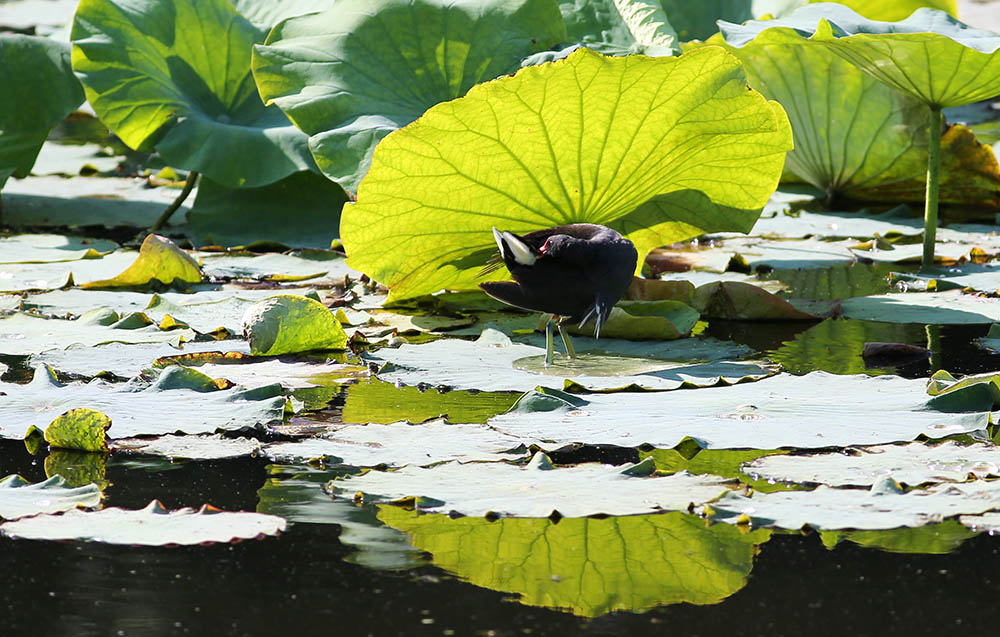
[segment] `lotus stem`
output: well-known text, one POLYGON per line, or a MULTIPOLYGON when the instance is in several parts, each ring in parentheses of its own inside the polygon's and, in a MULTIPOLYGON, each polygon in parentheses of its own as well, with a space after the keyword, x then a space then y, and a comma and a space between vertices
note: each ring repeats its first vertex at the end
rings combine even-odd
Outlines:
POLYGON ((166 224, 174 213, 183 203, 189 195, 199 177, 198 171, 190 171, 182 190, 172 203, 168 206, 152 226, 149 230, 154 231, 158 230, 166 224))
POLYGON ((553 365, 554 349, 553 318, 550 315, 546 323, 546 345, 545 366, 547 367, 553 365))
POLYGON ((576 358, 577 356, 575 349, 569 334, 560 323, 558 329, 567 354, 571 358, 576 358))
POLYGON ((941 106, 930 106, 928 149, 928 163, 926 183, 925 216, 925 226, 923 240, 922 269, 926 270, 934 266, 934 255, 938 209, 941 140, 942 132, 942 119, 941 106))

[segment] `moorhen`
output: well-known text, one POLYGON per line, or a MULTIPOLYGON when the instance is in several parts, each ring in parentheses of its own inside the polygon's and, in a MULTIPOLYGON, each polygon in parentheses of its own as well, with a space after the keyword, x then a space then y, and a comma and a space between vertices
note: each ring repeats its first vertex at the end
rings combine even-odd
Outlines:
MULTIPOLYGON (((624 294, 632 280, 638 257, 634 244, 609 227, 594 224, 576 223, 531 232, 520 236, 493 228, 493 233, 501 255, 484 268, 481 274, 489 274, 505 264, 515 281, 484 282, 479 285, 489 296, 513 306, 554 315, 568 356, 575 357, 573 345, 563 328, 564 324, 578 322, 581 326, 591 318, 595 319, 595 336, 599 337, 601 327, 615 304, 624 294)), ((553 349, 552 318, 546 324, 546 365, 552 365, 553 349)))

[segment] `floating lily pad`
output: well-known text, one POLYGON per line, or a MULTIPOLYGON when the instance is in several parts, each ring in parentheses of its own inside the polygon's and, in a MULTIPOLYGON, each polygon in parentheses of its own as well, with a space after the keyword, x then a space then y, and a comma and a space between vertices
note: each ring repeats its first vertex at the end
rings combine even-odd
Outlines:
POLYGON ((324 281, 343 282, 346 275, 358 275, 354 271, 347 267, 341 255, 327 251, 309 251, 298 254, 284 254, 272 253, 261 255, 204 255, 202 261, 205 274, 216 279, 230 279, 260 281, 275 281, 280 282, 310 280, 311 286, 320 282, 315 280, 322 276, 324 281))
POLYGON ((382 349, 371 359, 390 364, 376 374, 384 381, 413 385, 421 383, 487 391, 517 390, 526 392, 539 384, 561 385, 568 383, 590 390, 607 390, 631 387, 659 390, 677 389, 683 386, 707 386, 762 378, 772 374, 773 370, 755 364, 735 362, 726 359, 743 357, 746 352, 741 346, 712 340, 687 339, 669 342, 635 342, 620 354, 616 343, 607 339, 575 339, 579 359, 557 356, 553 366, 544 367, 544 347, 513 342, 500 332, 486 330, 477 342, 446 339, 420 345, 404 345, 396 349, 382 349))
POLYGON ((113 448, 116 453, 130 453, 143 455, 162 456, 174 459, 203 460, 215 460, 258 455, 261 449, 260 442, 252 438, 228 438, 217 434, 204 436, 185 436, 167 435, 152 439, 121 439, 114 441, 113 448))
POLYGON ((289 295, 278 295, 262 301, 248 308, 243 318, 243 331, 251 347, 251 353, 257 355, 277 355, 317 350, 343 349, 347 341, 346 333, 329 309, 317 301, 303 296, 289 295))
POLYGON ((111 148, 94 143, 70 144, 46 141, 32 169, 32 175, 58 175, 72 177, 77 175, 94 176, 101 174, 113 174, 126 159, 123 155, 114 155, 111 148))
MULTIPOLYGON (((876 261, 896 263, 909 262, 920 262, 922 245, 918 244, 900 245, 889 245, 887 249, 879 248, 875 243, 869 247, 859 248, 852 248, 852 252, 859 257, 876 261)), ((939 262, 945 262, 956 261, 968 257, 975 246, 966 244, 938 241, 935 245, 935 259, 939 262)))
POLYGON ((188 340, 195 338, 193 330, 179 329, 165 331, 150 323, 148 319, 142 321, 142 315, 130 315, 121 319, 114 313, 102 324, 95 315, 84 315, 74 320, 46 319, 22 313, 0 318, 0 353, 11 355, 28 355, 43 351, 55 344, 66 346, 74 344, 89 346, 113 342, 130 343, 165 343, 175 347, 188 340))
POLYGON ((1000 300, 963 293, 960 289, 946 292, 927 293, 915 292, 856 297, 844 300, 841 306, 842 316, 862 320, 901 323, 913 323, 943 325, 984 324, 1000 321, 1000 300))
POLYGON ((122 438, 140 435, 158 435, 177 432, 193 434, 214 432, 218 429, 239 429, 283 418, 286 400, 281 394, 281 387, 274 385, 254 390, 230 389, 212 391, 211 380, 203 377, 204 382, 197 384, 185 375, 183 367, 166 370, 154 384, 144 387, 133 384, 117 385, 98 380, 87 383, 60 384, 45 367, 35 369, 34 379, 26 385, 0 383, 0 390, 6 395, 0 405, 0 437, 21 438, 31 425, 44 430, 51 420, 69 409, 85 405, 103 413, 111 419, 112 425, 108 432, 109 438, 122 438))
POLYGON ((52 447, 89 452, 105 453, 109 450, 106 441, 106 433, 111 425, 110 419, 104 414, 99 411, 85 407, 71 409, 52 420, 45 429, 45 439, 52 447))
POLYGON ((380 506, 379 518, 389 525, 409 534, 415 547, 430 554, 435 565, 474 585, 516 595, 520 604, 553 608, 587 617, 597 617, 614 612, 641 612, 680 602, 699 605, 718 603, 745 586, 759 546, 771 538, 768 529, 744 534, 730 525, 705 525, 703 520, 693 515, 676 513, 596 519, 584 518, 559 520, 506 518, 494 521, 468 517, 453 519, 443 515, 427 515, 389 506, 380 506))
POLYGON ((693 305, 701 315, 707 318, 715 318, 729 320, 817 320, 816 316, 797 309, 787 301, 755 285, 741 282, 730 281, 708 283, 697 288, 694 293, 693 305))
POLYGON ((300 462, 316 459, 359 467, 412 465, 425 466, 444 461, 471 462, 476 461, 519 460, 527 457, 526 441, 493 430, 483 425, 463 424, 448 424, 442 420, 412 426, 402 422, 386 425, 377 424, 345 426, 318 438, 297 442, 275 443, 265 446, 264 452, 267 457, 277 462, 300 462))
POLYGON ((143 286, 157 280, 164 285, 200 283, 202 279, 201 269, 195 260, 168 238, 149 233, 142 242, 137 259, 124 271, 110 279, 77 283, 84 288, 110 288, 143 286))
POLYGON ((111 278, 134 262, 138 253, 133 251, 118 251, 99 259, 87 259, 65 262, 0 264, 0 290, 9 291, 38 290, 51 290, 64 287, 73 283, 78 285, 101 279, 111 278))
POLYGON ((434 104, 458 98, 474 85, 516 71, 523 58, 559 43, 566 33, 555 0, 487 1, 471 5, 433 0, 410 2, 388 0, 380 2, 374 11, 368 0, 341 0, 327 10, 281 22, 270 32, 264 45, 254 47, 253 72, 263 99, 280 107, 310 138, 310 147, 326 176, 353 192, 367 170, 374 147, 389 132, 412 122, 434 104))
POLYGON ((909 209, 902 205, 901 209, 896 209, 876 214, 864 210, 853 212, 819 212, 799 211, 793 214, 778 213, 758 220, 750 234, 759 237, 779 239, 802 239, 809 237, 828 239, 867 239, 878 235, 883 237, 892 235, 917 236, 923 232, 923 220, 907 213, 909 209))
POLYGON ((517 401, 519 394, 512 392, 492 392, 452 390, 444 391, 422 387, 398 387, 393 384, 373 379, 369 382, 358 383, 348 387, 342 417, 344 423, 374 423, 387 424, 402 421, 417 423, 444 417, 451 423, 484 423, 491 417, 507 411, 517 401))
POLYGON ((0 238, 0 263, 40 263, 70 261, 87 258, 96 258, 117 250, 117 244, 109 240, 83 238, 52 234, 24 234, 0 238))
POLYGON ((59 476, 54 476, 40 483, 33 484, 16 475, 12 475, 0 480, 0 519, 13 520, 27 516, 66 511, 80 507, 95 507, 99 505, 102 497, 101 490, 94 484, 76 488, 68 488, 64 479, 59 476))
POLYGON ((691 505, 711 500, 729 489, 723 478, 690 475, 684 472, 666 476, 649 476, 655 466, 651 459, 639 464, 620 467, 589 464, 560 468, 553 468, 545 455, 539 452, 526 467, 520 467, 502 462, 476 463, 445 463, 429 468, 407 466, 395 471, 372 471, 334 481, 331 486, 339 493, 350 494, 361 491, 366 502, 387 502, 413 497, 419 510, 427 512, 452 512, 479 517, 486 516, 547 517, 556 511, 563 517, 581 517, 599 514, 625 515, 687 509, 691 505))
MULTIPOLYGON (((1000 263, 994 261, 982 265, 970 263, 937 269, 930 269, 917 274, 893 274, 894 279, 903 282, 907 287, 914 282, 921 284, 928 289, 932 284, 939 291, 957 288, 971 288, 975 290, 992 293, 1000 292, 1000 263)), ((915 289, 920 289, 919 284, 915 289)))
POLYGON ((332 386, 355 381, 359 378, 367 375, 367 369, 361 366, 327 361, 318 362, 300 361, 287 361, 278 359, 262 360, 240 360, 247 357, 240 354, 212 352, 191 354, 181 354, 156 360, 157 366, 181 365, 191 367, 214 379, 225 379, 243 387, 252 388, 275 384, 279 384, 288 389, 297 389, 332 386))
POLYGON ((978 479, 1000 477, 1000 450, 992 445, 980 444, 961 446, 953 442, 946 442, 936 446, 914 443, 903 445, 886 445, 853 449, 847 452, 806 455, 788 455, 763 457, 743 466, 742 471, 759 479, 806 483, 818 483, 833 486, 871 486, 883 476, 889 476, 899 483, 914 486, 929 482, 963 482, 973 478, 978 479))
POLYGON ((854 242, 833 242, 814 240, 801 240, 775 241, 751 238, 725 240, 723 248, 724 252, 737 254, 745 263, 748 268, 753 269, 763 266, 774 269, 824 268, 839 264, 850 263, 856 260, 850 249, 854 242))
POLYGON ((778 449, 784 447, 813 448, 909 441, 923 435, 934 439, 985 428, 989 422, 989 412, 958 414, 929 411, 923 380, 908 380, 893 376, 841 376, 815 372, 803 376, 781 375, 751 383, 676 392, 666 395, 654 393, 590 395, 583 406, 565 404, 556 410, 539 412, 515 411, 490 419, 489 424, 501 432, 556 444, 585 443, 635 447, 647 443, 659 448, 673 448, 687 436, 704 448, 778 449))
POLYGON ((249 344, 241 339, 221 341, 193 342, 183 343, 176 347, 168 343, 157 344, 153 343, 108 343, 92 346, 76 344, 60 349, 47 350, 31 355, 28 362, 34 366, 45 364, 61 373, 91 378, 102 373, 109 373, 121 378, 130 378, 137 375, 161 357, 175 356, 188 353, 209 352, 236 352, 249 355, 249 344))
POLYGON ((786 491, 770 493, 755 493, 749 497, 730 492, 711 504, 713 519, 732 523, 748 519, 754 524, 797 530, 807 525, 820 530, 854 529, 869 530, 915 527, 938 522, 960 514, 977 514, 1000 508, 1000 482, 975 481, 964 483, 945 483, 904 493, 897 488, 893 488, 891 479, 885 478, 870 490, 832 488, 822 485, 811 491, 786 491))
POLYGON ((285 467, 278 465, 268 465, 268 478, 258 492, 259 503, 257 509, 259 513, 277 515, 290 521, 317 524, 336 524, 339 528, 338 541, 357 550, 345 557, 345 561, 380 570, 395 570, 411 568, 424 562, 420 552, 410 544, 405 534, 385 525, 376 518, 376 508, 369 506, 359 506, 350 500, 332 497, 325 489, 325 484, 337 474, 305 466, 285 467))
POLYGON ((285 520, 276 516, 244 512, 225 512, 205 504, 198 510, 184 508, 173 511, 166 510, 156 499, 142 510, 133 511, 117 508, 110 508, 93 512, 71 511, 58 516, 44 515, 0 524, 0 534, 13 538, 43 540, 65 540, 92 541, 113 544, 154 546, 171 545, 195 545, 258 538, 277 534, 286 528, 285 520))
POLYGON ((475 86, 466 96, 431 108, 416 122, 385 137, 358 192, 358 201, 345 207, 340 230, 350 265, 389 287, 391 300, 409 298, 441 290, 475 288, 479 269, 496 250, 490 228, 500 225, 517 233, 573 222, 593 222, 615 227, 634 242, 641 257, 652 248, 710 231, 748 231, 774 189, 791 136, 783 110, 747 89, 739 61, 717 47, 705 47, 676 58, 633 56, 610 59, 584 48, 557 62, 525 68, 513 76, 475 86), (616 108, 608 108, 609 91, 619 95, 616 108), (720 170, 730 177, 719 181, 720 170))
POLYGON ((990 512, 979 515, 964 515, 960 516, 959 521, 964 525, 976 531, 985 531, 994 534, 1000 531, 1000 512, 990 512))

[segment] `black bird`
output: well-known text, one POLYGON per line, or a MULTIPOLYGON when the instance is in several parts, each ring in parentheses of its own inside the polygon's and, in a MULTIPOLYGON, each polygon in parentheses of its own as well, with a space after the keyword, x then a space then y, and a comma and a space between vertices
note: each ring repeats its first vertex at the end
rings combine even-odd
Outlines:
MULTIPOLYGON (((612 229, 596 224, 577 223, 535 231, 520 236, 493 228, 493 234, 500 251, 500 258, 484 268, 481 274, 489 274, 505 264, 515 281, 484 282, 479 285, 490 296, 510 305, 554 315, 568 354, 573 357, 575 352, 567 334, 563 330, 563 324, 579 322, 581 326, 591 318, 595 319, 595 336, 599 337, 600 330, 615 303, 624 295, 632 280, 638 257, 634 244, 612 229)), ((552 320, 546 325, 546 365, 552 362, 552 320)))

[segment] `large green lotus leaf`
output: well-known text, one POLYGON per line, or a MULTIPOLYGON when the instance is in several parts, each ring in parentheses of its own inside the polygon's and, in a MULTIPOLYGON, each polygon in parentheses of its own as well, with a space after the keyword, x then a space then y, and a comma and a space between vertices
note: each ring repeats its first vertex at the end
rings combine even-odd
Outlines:
POLYGON ((194 340, 194 331, 187 329, 176 329, 165 331, 151 324, 140 326, 142 315, 132 315, 119 320, 116 313, 86 315, 74 320, 47 319, 22 313, 0 318, 0 354, 25 356, 56 347, 66 347, 73 344, 90 346, 113 342, 126 343, 166 343, 175 347, 185 341, 194 340))
POLYGON ((444 417, 451 423, 484 423, 491 417, 505 412, 512 407, 519 397, 518 393, 450 390, 442 391, 420 387, 397 386, 393 384, 374 379, 370 381, 353 384, 348 387, 341 420, 347 423, 373 423, 386 424, 402 421, 417 423, 444 417))
POLYGON ((167 457, 173 460, 179 459, 188 460, 216 460, 260 455, 261 444, 257 439, 244 437, 229 438, 219 434, 214 435, 190 436, 167 435, 151 439, 146 438, 136 439, 120 439, 113 442, 112 448, 115 453, 167 457))
MULTIPOLYGON (((832 196, 858 200, 924 201, 929 112, 920 100, 899 92, 856 68, 835 52, 824 47, 802 46, 803 38, 790 28, 766 29, 750 43, 728 49, 740 58, 746 67, 750 85, 784 106, 791 122, 796 146, 788 155, 786 167, 801 178, 832 196)), ((941 201, 980 204, 999 203, 1000 177, 993 152, 987 147, 977 144, 967 128, 951 127, 942 139, 944 170, 941 201)), ((720 36, 711 42, 725 43, 720 36)))
POLYGON ((57 513, 81 507, 95 507, 99 505, 102 497, 101 492, 97 485, 93 484, 75 488, 68 488, 64 479, 59 476, 54 476, 43 482, 34 484, 28 482, 16 475, 11 475, 0 480, 0 519, 13 520, 23 517, 47 513, 57 513))
POLYGON ((822 531, 820 535, 822 542, 828 549, 832 549, 842 541, 848 541, 867 548, 873 548, 893 553, 945 555, 954 551, 963 543, 978 534, 956 520, 949 520, 944 522, 915 528, 906 528, 878 531, 822 531))
POLYGON ((282 0, 278 2, 271 0, 231 0, 238 12, 252 23, 266 30, 281 21, 290 17, 323 10, 330 6, 330 0, 282 0))
POLYGON ((708 476, 695 476, 682 472, 667 476, 651 476, 655 464, 649 458, 641 464, 621 466, 587 464, 558 468, 553 467, 545 454, 538 452, 528 465, 521 467, 503 462, 469 463, 449 462, 426 468, 410 465, 394 471, 370 471, 336 480, 329 485, 339 493, 362 493, 364 501, 379 503, 415 498, 415 505, 424 512, 457 513, 473 516, 549 517, 555 510, 563 517, 581 517, 599 514, 624 515, 688 509, 689 505, 707 502, 730 490, 725 479, 708 476))
POLYGON ((616 611, 641 612, 676 603, 716 604, 745 586, 760 545, 770 540, 770 531, 761 529, 746 534, 728 525, 706 526, 698 516, 674 512, 665 514, 596 519, 564 519, 555 524, 552 520, 507 518, 494 521, 469 517, 453 519, 443 515, 424 515, 396 507, 380 506, 379 518, 390 526, 408 533, 415 547, 432 555, 433 564, 475 585, 518 595, 518 603, 567 610, 584 617, 597 617, 616 611))
POLYGON ((0 263, 43 263, 73 261, 80 259, 98 258, 114 251, 118 247, 116 243, 106 240, 75 237, 53 234, 23 234, 0 238, 0 263))
POLYGON ((903 493, 890 478, 885 477, 870 490, 832 488, 822 485, 811 491, 788 491, 768 493, 755 493, 750 497, 730 492, 710 505, 714 512, 713 519, 734 523, 748 518, 753 524, 798 530, 806 525, 821 530, 856 529, 873 530, 923 526, 960 514, 977 514, 1000 508, 1000 481, 977 480, 964 483, 946 483, 903 493))
POLYGON ((311 136, 309 144, 320 167, 326 175, 352 192, 368 169, 373 148, 390 132, 412 122, 432 105, 459 97, 474 85, 515 71, 523 58, 562 41, 565 33, 556 0, 378 0, 339 0, 327 11, 285 20, 271 31, 264 46, 254 46, 253 72, 263 99, 280 107, 296 125, 311 136))
POLYGON ((101 120, 132 148, 157 151, 168 164, 199 172, 222 184, 232 187, 266 185, 299 171, 316 169, 304 136, 277 107, 266 108, 257 93, 250 70, 252 46, 263 39, 263 32, 238 13, 228 0, 83 0, 79 5, 72 30, 73 68, 84 85, 86 96, 101 120))
POLYGON ((204 177, 199 183, 198 193, 193 206, 187 215, 189 234, 197 245, 218 245, 230 248, 247 246, 258 242, 279 243, 288 248, 329 248, 332 240, 338 237, 340 213, 347 198, 341 187, 319 175, 308 171, 296 173, 275 183, 255 188, 228 188, 204 177))
POLYGON ((221 542, 230 542, 276 535, 286 528, 286 521, 280 517, 248 512, 227 512, 205 504, 198 510, 187 508, 169 511, 155 500, 141 510, 127 510, 119 508, 109 508, 93 512, 71 511, 59 516, 46 515, 0 524, 0 534, 13 538, 44 540, 66 540, 89 541, 132 546, 199 545, 221 542))
POLYGON ((1000 92, 1000 34, 971 28, 942 11, 924 8, 916 10, 908 19, 897 22, 883 22, 864 18, 847 7, 834 3, 819 3, 802 7, 784 18, 774 20, 750 21, 742 25, 722 23, 720 27, 728 43, 734 46, 742 46, 765 30, 777 27, 787 27, 808 38, 805 42, 827 47, 882 82, 929 105, 942 108, 962 105, 993 97, 1000 92))
POLYGON ((6 394, 0 405, 0 437, 21 438, 31 425, 43 430, 50 421, 69 409, 85 406, 102 412, 111 419, 112 425, 108 432, 110 439, 181 432, 192 434, 214 432, 218 429, 240 429, 282 418, 286 401, 279 386, 274 385, 254 390, 246 390, 236 387, 222 391, 205 383, 193 384, 182 368, 167 369, 152 385, 144 386, 138 383, 114 384, 98 380, 87 383, 59 383, 48 368, 38 367, 35 372, 33 380, 25 385, 0 383, 0 390, 6 394))
POLYGON ((515 411, 492 418, 488 424, 502 432, 531 439, 542 439, 554 444, 610 444, 632 447, 647 443, 659 448, 673 448, 688 436, 704 448, 778 449, 783 447, 814 448, 910 441, 922 435, 935 439, 982 429, 989 425, 989 412, 945 413, 929 409, 923 380, 909 380, 894 376, 846 376, 815 372, 802 376, 785 374, 750 383, 669 393, 603 394, 588 395, 586 405, 565 405, 549 411, 515 411))
POLYGON ((76 344, 31 354, 28 362, 33 366, 45 364, 61 373, 79 377, 91 378, 103 373, 109 373, 121 378, 132 378, 147 368, 158 358, 203 352, 229 352, 236 351, 243 354, 249 354, 249 344, 241 339, 221 341, 191 342, 183 343, 176 347, 169 343, 130 343, 112 342, 92 346, 76 344))
POLYGON ((496 250, 490 229, 495 225, 518 233, 573 222, 599 223, 616 228, 635 243, 641 257, 652 248, 710 231, 749 231, 774 189, 792 136, 782 107, 747 89, 739 60, 716 47, 703 47, 676 58, 606 57, 583 48, 557 62, 523 69, 515 75, 474 87, 465 97, 434 107, 415 123, 385 138, 374 155, 372 168, 359 190, 357 203, 345 205, 340 232, 349 256, 348 264, 391 288, 390 300, 412 297, 446 288, 475 288, 479 269, 496 250))
POLYGON ((384 525, 376 517, 376 509, 372 506, 359 506, 349 498, 332 498, 325 488, 326 484, 338 474, 304 465, 289 467, 278 465, 267 465, 268 477, 258 492, 257 512, 280 516, 288 521, 315 524, 336 524, 339 528, 338 541, 358 550, 344 559, 348 562, 379 570, 399 570, 412 568, 425 562, 420 553, 409 543, 406 534, 384 525))
POLYGON ((886 445, 854 449, 851 453, 828 453, 812 455, 787 455, 759 458, 743 466, 742 471, 756 478, 789 482, 825 484, 831 486, 870 486, 887 474, 899 483, 914 486, 929 482, 965 482, 972 476, 978 479, 1000 477, 1000 452, 992 445, 980 443, 964 446, 947 441, 937 446, 914 443, 903 445, 886 445))
POLYGON ((635 342, 632 355, 622 355, 615 351, 615 342, 608 339, 574 339, 580 357, 573 360, 559 354, 551 366, 544 367, 545 345, 516 343, 498 331, 486 330, 476 342, 453 339, 444 339, 420 345, 404 345, 395 349, 383 349, 370 357, 374 362, 387 365, 376 374, 384 381, 409 385, 425 384, 486 391, 528 391, 540 384, 561 387, 567 384, 593 391, 624 389, 671 390, 686 387, 702 387, 762 378, 773 374, 775 370, 755 364, 732 361, 744 356, 746 350, 738 345, 713 340, 685 339, 669 342, 657 341, 635 342))
POLYGON ((483 425, 463 424, 449 424, 441 420, 417 425, 400 422, 386 425, 376 424, 345 426, 320 437, 302 441, 273 443, 264 447, 263 453, 273 461, 285 463, 324 459, 328 464, 337 463, 359 467, 416 465, 421 466, 452 460, 463 462, 525 459, 528 455, 524 444, 532 442, 499 433, 483 425))
POLYGON ((1000 300, 963 293, 961 289, 942 292, 918 292, 902 294, 896 293, 870 296, 856 297, 844 300, 841 306, 842 316, 862 320, 902 323, 916 323, 940 325, 984 324, 1000 321, 1000 300))
POLYGON ((46 38, 0 33, 0 86, 5 87, 0 94, 0 189, 11 175, 22 178, 28 175, 50 129, 78 106, 85 99, 79 83, 73 76, 70 64, 68 47, 60 42, 46 38))

